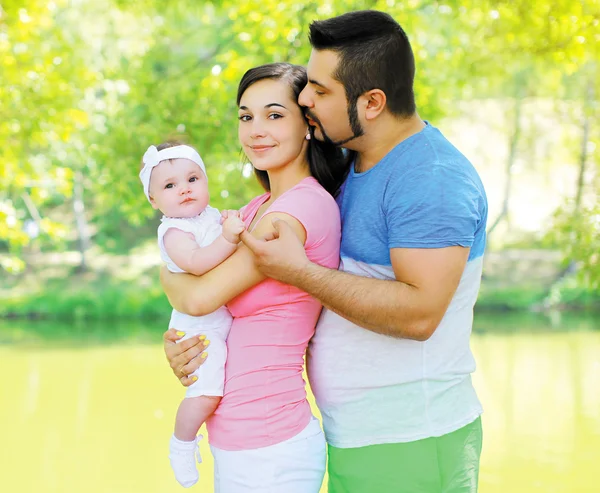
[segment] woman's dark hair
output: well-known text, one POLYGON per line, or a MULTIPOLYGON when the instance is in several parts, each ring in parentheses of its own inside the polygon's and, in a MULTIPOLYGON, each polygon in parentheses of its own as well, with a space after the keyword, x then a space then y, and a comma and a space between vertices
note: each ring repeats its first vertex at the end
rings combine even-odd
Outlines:
POLYGON ((373 10, 351 12, 322 21, 311 22, 309 37, 311 45, 315 50, 330 50, 339 54, 339 63, 332 76, 344 85, 347 99, 350 104, 355 103, 359 96, 373 89, 380 89, 386 94, 387 106, 392 114, 402 117, 412 116, 416 110, 413 86, 415 71, 414 55, 408 38, 401 26, 388 14, 373 10))
MULTIPOLYGON (((343 151, 332 144, 319 141, 315 138, 311 127, 311 138, 308 142, 308 151, 307 156, 311 174, 329 193, 335 196, 347 175, 349 168, 349 160, 344 156, 343 151)), ((272 63, 252 68, 246 72, 239 83, 237 95, 237 105, 239 106, 242 95, 252 85, 261 80, 267 79, 280 80, 288 84, 296 100, 307 83, 307 73, 304 67, 287 63, 272 63)), ((267 171, 254 169, 259 182, 267 192, 271 190, 267 171)))

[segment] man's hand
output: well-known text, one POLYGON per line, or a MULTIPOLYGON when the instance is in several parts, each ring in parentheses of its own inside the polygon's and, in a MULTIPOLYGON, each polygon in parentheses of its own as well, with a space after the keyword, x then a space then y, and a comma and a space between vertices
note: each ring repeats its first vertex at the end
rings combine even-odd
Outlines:
POLYGON ((311 264, 306 255, 303 245, 294 231, 285 220, 275 219, 271 222, 275 230, 262 239, 257 239, 245 230, 240 236, 242 242, 254 253, 256 260, 256 265, 263 274, 269 277, 288 284, 294 284, 300 272, 311 264))
POLYGON ((186 334, 179 332, 172 328, 167 331, 163 334, 164 350, 173 372, 184 386, 189 386, 197 380, 197 378, 189 376, 204 363, 208 354, 204 352, 210 341, 206 340, 204 336, 192 337, 178 344, 176 342, 186 334))

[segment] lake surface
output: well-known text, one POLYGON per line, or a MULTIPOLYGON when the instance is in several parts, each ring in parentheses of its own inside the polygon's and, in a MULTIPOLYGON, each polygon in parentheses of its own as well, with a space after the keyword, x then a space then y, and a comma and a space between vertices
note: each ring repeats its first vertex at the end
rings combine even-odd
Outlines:
MULTIPOLYGON (((0 329, 0 491, 14 493, 166 493, 183 491, 173 478, 168 463, 167 450, 174 414, 183 393, 166 365, 160 342, 164 324, 114 323, 88 325, 40 322, 2 321, 0 329)), ((492 315, 476 315, 472 347, 479 368, 472 377, 485 410, 483 417, 484 439, 480 479, 480 493, 583 492, 600 491, 598 471, 600 467, 600 322, 597 316, 492 315)), ((200 484, 189 491, 212 492, 212 459, 204 441, 200 484)))

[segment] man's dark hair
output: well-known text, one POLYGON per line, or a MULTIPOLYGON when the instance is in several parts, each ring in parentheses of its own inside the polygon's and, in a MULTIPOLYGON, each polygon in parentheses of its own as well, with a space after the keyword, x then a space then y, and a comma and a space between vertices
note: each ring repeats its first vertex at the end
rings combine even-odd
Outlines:
POLYGON ((372 10, 366 10, 347 13, 330 19, 311 23, 309 37, 312 47, 317 50, 330 50, 339 54, 339 64, 332 76, 344 85, 348 102, 355 105, 359 96, 372 89, 380 89, 386 94, 387 106, 392 114, 402 117, 412 116, 416 110, 413 87, 415 68, 413 52, 407 36, 401 26, 388 14, 372 10))

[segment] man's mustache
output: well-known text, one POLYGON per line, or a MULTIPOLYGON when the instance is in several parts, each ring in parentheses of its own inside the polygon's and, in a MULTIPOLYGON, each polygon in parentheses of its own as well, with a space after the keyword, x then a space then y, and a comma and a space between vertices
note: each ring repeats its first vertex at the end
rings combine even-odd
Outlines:
POLYGON ((314 122, 319 124, 321 123, 318 118, 314 115, 308 110, 307 109, 304 113, 305 118, 307 118, 314 121, 314 122))

